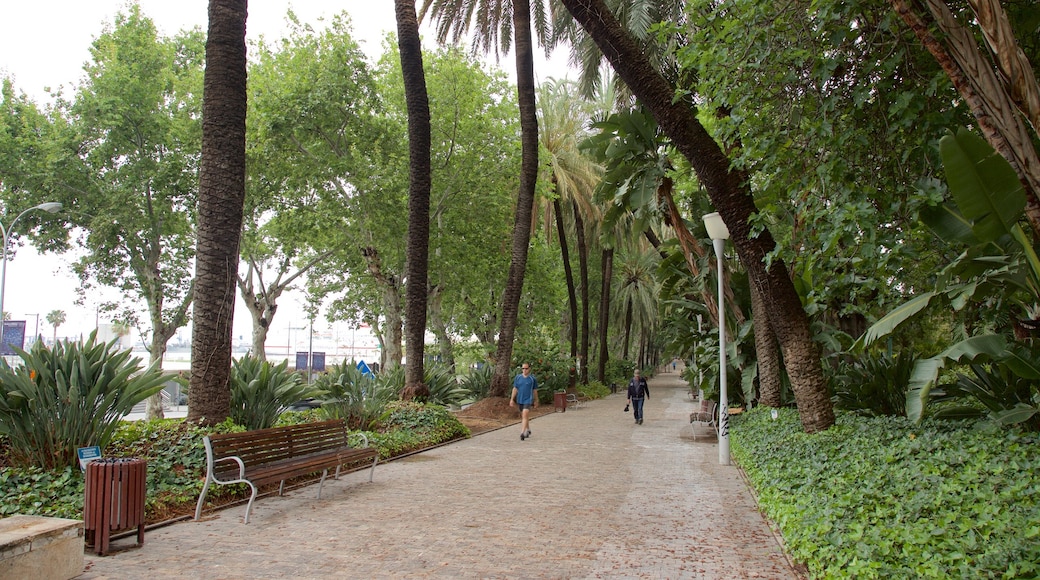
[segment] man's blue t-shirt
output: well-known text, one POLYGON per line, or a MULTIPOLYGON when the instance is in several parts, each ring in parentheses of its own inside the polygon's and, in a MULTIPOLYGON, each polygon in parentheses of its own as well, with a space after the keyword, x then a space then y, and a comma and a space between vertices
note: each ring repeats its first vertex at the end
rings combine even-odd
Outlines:
POLYGON ((534 392, 537 388, 537 382, 534 376, 528 376, 526 377, 521 374, 516 376, 513 382, 513 386, 517 389, 516 403, 533 405, 534 401, 534 392))

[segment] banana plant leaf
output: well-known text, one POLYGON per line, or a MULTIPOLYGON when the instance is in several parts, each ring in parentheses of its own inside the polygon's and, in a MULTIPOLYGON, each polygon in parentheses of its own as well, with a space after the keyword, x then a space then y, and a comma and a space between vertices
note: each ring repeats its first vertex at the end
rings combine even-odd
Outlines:
POLYGON ((950 192, 956 203, 959 211, 970 224, 975 236, 982 242, 991 242, 1010 232, 1022 214, 1026 201, 1022 186, 1010 165, 983 139, 967 129, 961 129, 954 135, 947 135, 940 142, 940 149, 950 192))
POLYGON ((917 361, 911 374, 907 396, 907 417, 915 422, 920 422, 924 415, 931 392, 940 371, 948 363, 960 363, 975 362, 981 357, 996 359, 1007 356, 1007 341, 1002 335, 983 335, 966 339, 952 346, 937 356, 917 361))

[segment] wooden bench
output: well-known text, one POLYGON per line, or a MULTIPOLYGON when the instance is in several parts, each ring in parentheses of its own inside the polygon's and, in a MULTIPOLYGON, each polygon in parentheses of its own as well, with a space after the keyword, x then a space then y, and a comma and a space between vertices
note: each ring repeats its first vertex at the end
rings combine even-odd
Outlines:
MULTIPOLYGON (((718 403, 714 401, 702 401, 700 410, 690 413, 690 420, 691 424, 699 423, 703 423, 710 427, 716 432, 718 428, 718 403)), ((696 425, 693 429, 695 441, 697 437, 696 432, 696 425)))
POLYGON ((320 422, 234 433, 209 435, 204 438, 207 460, 206 480, 197 504, 195 519, 199 520, 210 483, 221 484, 247 483, 251 489, 251 496, 245 512, 244 523, 248 523, 250 511, 258 493, 258 486, 279 482, 279 496, 284 492, 285 480, 322 471, 318 489, 318 499, 329 470, 334 467, 337 480, 342 465, 350 463, 372 460, 369 478, 371 483, 378 460, 378 450, 369 446, 368 440, 362 432, 364 447, 351 447, 348 442, 348 431, 343 419, 320 422))

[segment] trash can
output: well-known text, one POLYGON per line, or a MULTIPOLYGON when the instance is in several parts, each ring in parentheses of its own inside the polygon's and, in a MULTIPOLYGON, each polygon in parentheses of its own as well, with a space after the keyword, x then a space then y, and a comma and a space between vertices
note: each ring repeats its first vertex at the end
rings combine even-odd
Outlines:
POLYGON ((147 461, 142 459, 110 459, 100 458, 87 463, 85 477, 84 534, 88 546, 100 556, 108 553, 110 534, 137 527, 137 544, 144 544, 144 515, 146 471, 147 461))
POLYGON ((554 412, 558 409, 561 413, 566 411, 566 391, 554 392, 554 412))

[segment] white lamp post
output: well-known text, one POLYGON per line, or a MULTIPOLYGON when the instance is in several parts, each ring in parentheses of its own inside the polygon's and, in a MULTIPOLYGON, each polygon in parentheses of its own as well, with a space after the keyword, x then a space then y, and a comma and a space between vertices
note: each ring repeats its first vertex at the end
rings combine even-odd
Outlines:
MULTIPOLYGON (((45 202, 27 209, 18 214, 6 229, 0 222, 0 232, 3 236, 2 272, 0 272, 0 319, 2 319, 3 308, 4 304, 4 292, 6 280, 6 266, 10 236, 16 223, 26 214, 35 210, 42 210, 51 213, 56 213, 62 209, 62 204, 57 202, 45 202)), ((0 320, 0 345, 3 345, 3 327, 2 320, 0 320)))
POLYGON ((718 212, 703 215, 703 219, 708 235, 712 240, 717 259, 718 297, 719 337, 720 361, 720 391, 719 414, 719 461, 721 465, 730 465, 730 455, 728 431, 728 406, 726 354, 723 260, 724 256, 725 240, 729 238, 729 230, 718 212))

